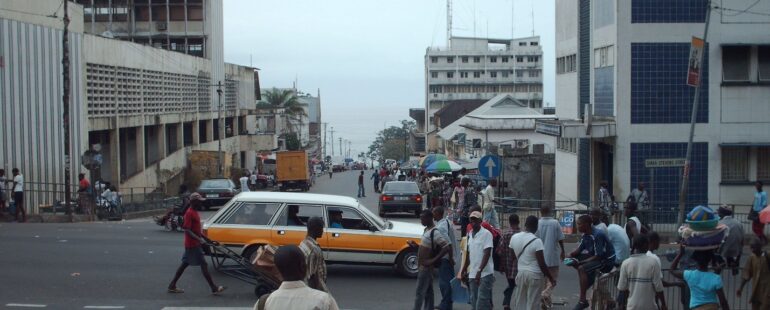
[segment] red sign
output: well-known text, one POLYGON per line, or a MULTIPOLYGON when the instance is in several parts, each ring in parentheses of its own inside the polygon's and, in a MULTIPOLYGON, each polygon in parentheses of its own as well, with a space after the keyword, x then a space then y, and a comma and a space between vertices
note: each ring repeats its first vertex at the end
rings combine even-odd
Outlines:
POLYGON ((691 42, 691 46, 690 55, 688 63, 688 70, 687 83, 689 86, 698 87, 700 83, 701 66, 704 49, 704 42, 701 38, 693 37, 691 42))

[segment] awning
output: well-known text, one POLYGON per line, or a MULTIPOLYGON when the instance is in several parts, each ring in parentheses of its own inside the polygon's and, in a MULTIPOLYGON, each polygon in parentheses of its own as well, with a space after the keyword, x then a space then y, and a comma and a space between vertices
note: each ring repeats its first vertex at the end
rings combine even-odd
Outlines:
POLYGON ((735 143, 721 143, 718 145, 722 148, 733 148, 754 147, 770 147, 770 142, 739 142, 735 143))

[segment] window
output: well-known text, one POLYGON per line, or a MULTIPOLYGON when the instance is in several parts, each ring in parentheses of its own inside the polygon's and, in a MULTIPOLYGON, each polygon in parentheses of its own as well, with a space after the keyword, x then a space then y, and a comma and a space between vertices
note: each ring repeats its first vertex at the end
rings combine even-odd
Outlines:
POLYGON ((507 63, 509 60, 509 58, 507 56, 503 56, 505 57, 502 57, 502 61, 503 63, 507 63))
POLYGON ((448 72, 446 73, 447 77, 448 78, 453 78, 454 76, 454 72, 448 72))
POLYGON ((475 73, 474 71, 474 78, 479 78, 481 77, 481 73, 480 71, 476 71, 475 73))
POLYGON ((309 205, 289 204, 284 209, 277 221, 275 225, 280 226, 301 226, 305 227, 308 219, 311 217, 319 217, 323 218, 323 207, 319 205, 309 205))
POLYGON ((530 42, 530 46, 538 46, 538 42, 530 42))
POLYGON ((527 46, 527 42, 519 42, 519 46, 527 46))
POLYGON ((190 6, 188 5, 187 11, 188 9, 187 17, 189 21, 203 21, 203 10, 202 6, 190 6))
POLYGON ((430 88, 430 92, 433 93, 440 93, 441 91, 441 86, 437 85, 431 85, 430 88))
POLYGON ((722 148, 722 155, 721 166, 722 174, 722 181, 748 181, 748 172, 749 152, 749 148, 722 148))
POLYGON ((523 63, 524 61, 524 57, 522 56, 516 56, 516 62, 519 63, 523 63))
POLYGON ((538 62, 539 60, 539 56, 528 56, 527 59, 528 62, 538 62))
POLYGON ((577 146, 576 148, 577 143, 576 138, 561 138, 561 137, 557 139, 557 148, 558 150, 570 153, 577 153, 577 146))
POLYGON ((529 73, 529 77, 540 77, 540 70, 530 70, 529 73))
POLYGON ((760 81, 770 81, 770 46, 758 46, 758 77, 760 81))
POLYGON ((509 72, 507 71, 503 71, 502 73, 502 77, 505 78, 509 77, 509 72))
POLYGON ((434 78, 438 78, 438 72, 431 72, 431 77, 434 78))
POLYGON ((480 57, 474 57, 474 63, 480 63, 480 57))
POLYGON ((328 207, 329 229, 345 229, 364 230, 368 230, 369 224, 361 215, 359 212, 351 208, 339 207, 328 207))
POLYGON ((453 63, 454 61, 454 57, 452 56, 448 57, 447 58, 447 63, 453 63))
POLYGON ((516 73, 516 77, 520 77, 518 78, 524 77, 524 70, 517 70, 516 73))
POLYGON ((723 81, 749 81, 751 46, 722 46, 723 81))
POLYGON ((463 78, 468 78, 468 72, 460 72, 460 77, 463 78))
POLYGON ((566 57, 565 66, 566 72, 576 72, 577 70, 576 58, 576 54, 574 54, 566 57))
POLYGON ((610 66, 614 66, 613 46, 608 46, 604 47, 595 49, 594 54, 595 59, 594 60, 594 68, 601 68, 610 66))
POLYGON ((496 63, 497 61, 497 57, 492 56, 491 58, 490 56, 490 62, 492 63, 496 63))
POLYGON ((462 59, 462 63, 468 63, 469 56, 468 58, 468 56, 464 56, 460 59, 462 59))
POLYGON ((496 78, 497 76, 497 72, 493 71, 490 72, 490 77, 492 78, 496 78))
POLYGON ((431 63, 437 63, 438 61, 438 57, 430 57, 431 59, 431 63))
POLYGON ((243 203, 222 222, 222 224, 247 225, 268 225, 270 220, 276 212, 280 205, 279 203, 243 203))
POLYGON ((757 180, 762 180, 766 181, 770 180, 770 147, 758 147, 757 150, 757 180))

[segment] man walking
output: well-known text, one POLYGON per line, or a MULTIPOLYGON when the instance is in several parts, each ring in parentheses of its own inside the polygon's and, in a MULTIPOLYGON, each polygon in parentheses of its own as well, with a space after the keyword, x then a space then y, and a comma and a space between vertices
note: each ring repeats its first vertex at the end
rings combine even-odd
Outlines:
POLYGON ((719 223, 727 226, 728 230, 727 235, 720 248, 720 254, 726 261, 727 267, 732 269, 734 275, 737 275, 739 261, 740 263, 744 237, 743 225, 737 219, 733 218, 733 212, 731 208, 724 206, 720 206, 717 211, 720 218, 719 223))
POLYGON ((248 171, 244 171, 242 176, 243 177, 239 178, 241 190, 241 192, 248 192, 250 191, 249 186, 249 173, 248 171))
POLYGON ((620 292, 618 303, 621 305, 620 309, 657 309, 666 310, 667 306, 665 300, 661 275, 661 267, 656 259, 647 255, 649 242, 647 236, 643 235, 637 235, 634 240, 633 244, 634 248, 634 253, 626 260, 621 265, 617 287, 620 292), (656 304, 659 299, 660 303, 656 304))
POLYGON ((92 194, 93 193, 90 181, 86 178, 84 173, 79 173, 78 176, 79 181, 78 192, 78 203, 81 207, 85 215, 90 216, 95 213, 93 200, 94 198, 92 194))
POLYGON ((255 305, 253 310, 273 310, 296 309, 329 310, 339 310, 337 303, 330 294, 309 287, 302 281, 307 273, 305 261, 302 251, 295 245, 288 245, 278 248, 274 257, 275 264, 282 277, 283 281, 278 289, 272 293, 261 296, 255 305))
POLYGON ((494 264, 492 259, 493 237, 491 233, 486 229, 482 229, 481 225, 483 216, 481 212, 477 211, 473 211, 470 215, 472 230, 467 236, 468 252, 468 258, 457 277, 461 280, 465 279, 469 283, 471 308, 473 310, 488 310, 492 309, 492 290, 494 282, 494 264))
POLYGON ((361 171, 359 176, 358 177, 358 196, 356 196, 360 198, 363 197, 367 197, 365 196, 364 187, 364 171, 361 171))
POLYGON ((486 188, 483 192, 483 204, 482 208, 483 212, 483 220, 491 225, 496 228, 499 227, 496 211, 494 207, 495 203, 495 189, 497 186, 497 180, 492 178, 486 188))
POLYGON ((374 192, 376 193, 380 193, 379 185, 380 181, 380 174, 376 171, 378 170, 374 170, 374 172, 370 178, 372 181, 373 179, 373 184, 374 192))
POLYGON ((300 243, 299 247, 305 255, 307 272, 304 280, 310 288, 326 292, 330 292, 326 286, 327 272, 323 252, 316 240, 323 236, 323 232, 324 222, 322 218, 318 217, 312 217, 308 219, 307 228, 307 237, 300 243))
POLYGON ((15 204, 15 220, 18 222, 26 222, 26 212, 24 204, 24 197, 23 193, 24 189, 24 179, 18 168, 12 168, 13 180, 13 197, 15 204), (19 213, 21 213, 21 220, 19 220, 19 213))
MULTIPOLYGON (((545 263, 554 281, 558 281, 559 273, 559 266, 565 257, 564 242, 563 244, 564 236, 559 221, 553 218, 553 209, 549 206, 543 206, 540 211, 541 217, 539 221, 536 235, 543 242, 543 254, 545 259, 545 263)), ((554 287, 550 281, 545 283, 545 286, 541 294, 543 308, 548 309, 552 308, 552 294, 554 287)))
POLYGON ((184 244, 185 250, 181 264, 178 268, 175 275, 168 287, 168 293, 181 293, 185 292, 177 287, 177 282, 185 270, 189 266, 200 266, 202 272, 211 290, 213 295, 219 295, 225 290, 225 286, 216 286, 213 281, 209 272, 207 266, 202 248, 202 241, 210 241, 201 233, 201 222, 199 214, 197 211, 205 200, 199 193, 194 193, 190 195, 190 206, 185 213, 182 227, 185 231, 184 238, 184 244))
POLYGON ((423 210, 420 217, 421 223, 425 228, 419 245, 410 240, 407 242, 411 248, 418 248, 418 261, 419 269, 417 281, 416 295, 413 309, 418 310, 422 309, 427 310, 434 310, 433 267, 438 262, 451 250, 451 245, 435 227, 433 219, 433 213, 429 210, 423 210))
POLYGON ((548 279, 552 287, 556 287, 556 281, 552 276, 546 264, 543 252, 544 248, 542 240, 535 235, 538 229, 538 219, 534 216, 528 216, 525 222, 525 231, 513 236, 510 242, 509 246, 513 251, 518 263, 518 273, 516 277, 516 288, 515 292, 517 309, 535 310, 539 310, 542 297, 540 293, 543 283, 543 276, 548 279))
POLYGON ((750 297, 750 301, 752 306, 752 310, 761 310, 770 309, 770 255, 762 250, 762 243, 755 239, 751 245, 752 254, 750 257, 743 270, 743 281, 736 293, 739 298, 742 294, 743 288, 747 282, 751 281, 752 285, 752 289, 750 297))
POLYGON ((450 221, 449 217, 445 216, 444 208, 436 207, 432 210, 433 214, 433 218, 436 222, 436 228, 449 243, 450 248, 447 256, 441 258, 438 274, 439 274, 439 287, 442 297, 439 307, 440 310, 452 310, 452 292, 450 282, 455 276, 455 271, 454 269, 458 246, 453 225, 450 221))
POLYGON ((503 294, 503 310, 511 310, 510 303, 516 285, 515 279, 518 271, 517 261, 513 251, 509 246, 512 237, 521 231, 519 227, 520 221, 518 214, 510 214, 508 219, 509 223, 509 227, 503 233, 500 239, 500 243, 497 248, 498 253, 503 263, 503 272, 506 277, 508 285, 503 294))
POLYGON ((638 209, 641 211, 644 222, 649 222, 649 214, 650 209, 649 200, 649 193, 646 191, 644 182, 639 182, 638 187, 633 189, 626 200, 628 202, 632 202, 636 203, 638 209))
POLYGON ((600 208, 603 213, 609 215, 610 213, 611 205, 612 201, 611 196, 609 190, 609 185, 607 181, 600 181, 600 188, 598 194, 598 204, 600 208))

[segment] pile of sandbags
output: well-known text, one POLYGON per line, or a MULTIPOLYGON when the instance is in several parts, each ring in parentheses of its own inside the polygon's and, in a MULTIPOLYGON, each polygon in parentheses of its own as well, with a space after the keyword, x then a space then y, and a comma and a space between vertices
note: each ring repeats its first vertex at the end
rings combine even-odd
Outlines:
POLYGON ((695 250, 705 250, 716 249, 720 247, 723 241, 727 236, 729 231, 728 227, 723 224, 719 224, 719 217, 712 209, 705 206, 696 206, 687 216, 686 223, 679 228, 679 232, 685 246, 690 249, 695 250))

